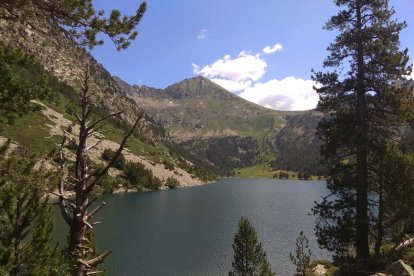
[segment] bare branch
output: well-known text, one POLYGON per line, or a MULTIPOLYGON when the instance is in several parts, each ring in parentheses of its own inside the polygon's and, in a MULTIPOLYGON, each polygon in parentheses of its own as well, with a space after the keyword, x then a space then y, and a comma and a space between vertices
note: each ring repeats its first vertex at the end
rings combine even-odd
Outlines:
POLYGON ((75 116, 79 123, 83 122, 82 121, 78 114, 76 113, 74 113, 75 116))
POLYGON ((88 202, 85 208, 87 209, 88 208, 98 199, 98 197, 94 197, 91 201, 88 202))
POLYGON ((103 121, 107 120, 109 118, 117 116, 123 113, 122 111, 120 112, 118 112, 110 114, 101 118, 93 123, 87 128, 88 130, 88 131, 93 129, 96 126, 103 121))
POLYGON ((91 174, 91 176, 95 176, 95 178, 92 182, 92 183, 88 185, 85 190, 86 193, 91 192, 94 187, 102 176, 106 174, 108 170, 112 167, 121 154, 125 146, 128 139, 132 134, 138 125, 142 117, 142 115, 140 115, 137 119, 134 124, 129 131, 124 137, 118 149, 115 153, 110 161, 104 169, 100 171, 96 171, 95 173, 91 174))
POLYGON ((90 271, 92 272, 88 272, 85 274, 89 275, 100 274, 105 272, 103 271, 90 271))
POLYGON ((69 214, 66 208, 65 201, 64 196, 63 198, 64 192, 64 177, 65 177, 64 173, 65 165, 64 146, 66 142, 67 136, 65 135, 64 134, 63 139, 60 148, 60 167, 62 174, 59 181, 58 185, 59 197, 59 205, 61 213, 66 223, 70 226, 72 225, 72 219, 69 214))
POLYGON ((59 193, 53 192, 48 192, 51 194, 58 196, 59 200, 61 198, 69 203, 69 205, 71 208, 75 208, 76 207, 75 203, 72 199, 68 198, 63 195, 59 193))
POLYGON ((87 266, 90 267, 95 267, 100 264, 103 263, 104 259, 112 253, 112 251, 106 251, 100 255, 88 261, 86 261, 87 266))
POLYGON ((99 140, 99 141, 92 145, 87 148, 86 151, 88 151, 93 148, 97 146, 101 143, 102 143, 102 140, 99 140))
POLYGON ((78 258, 77 261, 78 262, 84 265, 88 268, 90 268, 89 264, 87 262, 80 258, 78 258))
POLYGON ((91 248, 87 246, 83 245, 77 245, 77 248, 85 250, 87 252, 93 252, 95 251, 91 248))
MULTIPOLYGON (((97 126, 93 129, 89 131, 88 136, 91 136, 97 133, 105 126, 110 122, 105 122, 103 123, 98 126, 97 126)), ((101 132, 103 131, 99 132, 99 133, 103 133, 101 132)))
POLYGON ((82 220, 82 224, 83 222, 89 229, 93 229, 92 225, 85 220, 82 220))
POLYGON ((88 220, 90 219, 103 208, 106 204, 106 202, 102 202, 99 206, 94 209, 85 219, 88 220))

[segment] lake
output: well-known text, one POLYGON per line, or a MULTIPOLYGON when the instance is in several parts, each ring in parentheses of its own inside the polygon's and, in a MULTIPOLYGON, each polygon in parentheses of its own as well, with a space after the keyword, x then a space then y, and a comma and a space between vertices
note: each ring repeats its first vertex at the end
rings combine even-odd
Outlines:
MULTIPOLYGON (((107 258, 105 264, 108 274, 117 276, 132 275, 228 275, 233 257, 232 244, 238 221, 241 216, 247 217, 256 229, 259 239, 263 244, 276 275, 293 275, 294 269, 289 258, 289 253, 294 253, 296 239, 302 229, 310 241, 310 246, 313 253, 312 259, 329 258, 328 252, 319 249, 314 234, 314 217, 308 215, 314 202, 327 193, 324 181, 273 180, 259 179, 242 179, 232 178, 197 187, 151 192, 101 196, 108 203, 97 217, 103 223, 95 228, 98 247, 102 251, 110 249, 114 252, 107 258)), ((60 238, 67 230, 59 216, 56 223, 56 229, 60 238)))

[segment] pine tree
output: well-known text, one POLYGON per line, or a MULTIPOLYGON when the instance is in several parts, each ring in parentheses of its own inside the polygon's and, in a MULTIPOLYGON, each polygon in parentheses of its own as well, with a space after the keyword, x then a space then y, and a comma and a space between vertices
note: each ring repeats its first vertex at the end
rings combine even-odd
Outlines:
POLYGON ((44 27, 48 24, 54 28, 50 31, 62 32, 69 38, 78 44, 78 45, 92 47, 103 44, 103 40, 96 38, 100 33, 107 35, 116 46, 118 50, 127 48, 132 40, 136 39, 137 33, 135 30, 146 10, 146 1, 140 4, 135 14, 131 16, 121 15, 120 10, 112 10, 110 16, 106 17, 103 10, 96 11, 92 0, 56 0, 52 1, 44 0, 2 0, 0 3, 0 19, 22 23, 26 25, 30 28, 43 33, 46 31, 44 27))
POLYGON ((375 176, 378 180, 378 185, 375 191, 378 195, 378 217, 375 224, 377 233, 375 241, 375 254, 380 254, 381 245, 385 242, 393 242, 397 245, 404 240, 406 234, 411 233, 414 229, 414 185, 412 185, 414 178, 414 156, 413 152, 406 152, 400 149, 402 145, 390 144, 384 151, 383 155, 379 157, 379 161, 380 165, 375 176))
POLYGON ((304 276, 306 274, 306 270, 310 267, 310 258, 312 253, 310 249, 309 248, 309 242, 306 236, 304 235, 303 231, 301 231, 299 236, 296 241, 296 248, 295 255, 290 254, 290 258, 292 262, 296 267, 296 275, 300 275, 304 276))
POLYGON ((51 248, 53 225, 52 212, 45 196, 45 188, 43 184, 53 179, 54 175, 35 169, 35 160, 27 156, 19 156, 15 154, 6 158, 3 156, 0 161, 0 266, 7 274, 14 275, 63 275, 64 271, 64 264, 60 256, 59 247, 51 248))
POLYGON ((329 114, 318 126, 318 133, 322 142, 321 152, 330 168, 330 175, 327 186, 331 194, 315 206, 313 211, 319 218, 316 229, 319 244, 323 247, 335 252, 337 256, 347 255, 350 249, 354 248, 358 259, 366 260, 370 254, 369 234, 372 220, 372 207, 368 199, 368 192, 374 190, 377 184, 371 176, 371 168, 376 162, 377 153, 395 133, 396 128, 407 118, 410 110, 407 100, 409 96, 409 90, 403 78, 411 72, 408 62, 407 49, 400 51, 399 33, 407 24, 393 21, 394 10, 388 6, 388 0, 335 0, 336 5, 345 8, 330 19, 324 27, 328 30, 338 29, 339 33, 335 40, 328 48, 330 54, 324 62, 324 68, 335 68, 330 72, 315 72, 313 78, 318 84, 316 90, 320 97, 318 109, 329 114))
POLYGON ((232 269, 228 274, 232 276, 267 276, 276 275, 271 270, 270 265, 267 259, 266 253, 263 248, 261 243, 258 240, 255 230, 248 220, 242 217, 241 218, 238 224, 238 231, 235 236, 233 245, 233 249, 235 253, 233 262, 232 263, 232 269))
POLYGON ((22 50, 11 47, 0 42, 0 120, 5 120, 9 121, 15 117, 22 115, 34 109, 34 105, 30 104, 31 99, 48 97, 51 93, 47 86, 47 81, 46 77, 41 77, 37 80, 31 79, 26 79, 18 78, 16 71, 23 72, 33 66, 34 62, 33 56, 29 55, 22 50))

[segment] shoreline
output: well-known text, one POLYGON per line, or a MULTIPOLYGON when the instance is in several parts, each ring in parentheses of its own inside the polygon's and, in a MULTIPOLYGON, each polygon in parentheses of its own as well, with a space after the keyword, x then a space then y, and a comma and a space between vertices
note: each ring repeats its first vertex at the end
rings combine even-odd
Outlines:
MULTIPOLYGON (((98 194, 96 195, 98 196, 108 194, 120 195, 125 194, 134 193, 138 193, 153 192, 173 189, 177 189, 190 188, 200 186, 217 182, 221 179, 220 178, 214 181, 202 182, 199 184, 192 185, 187 184, 183 186, 178 186, 174 188, 168 188, 170 187, 164 185, 160 187, 160 188, 156 190, 152 190, 147 188, 143 188, 142 190, 132 189, 119 188, 115 189, 111 192, 105 192, 105 191, 98 194)), ((58 203, 58 191, 54 190, 46 193, 48 194, 44 197, 48 197, 48 201, 50 204, 54 204, 58 203)), ((73 198, 75 194, 75 192, 71 191, 66 191, 65 193, 64 191, 64 196, 68 198, 73 198)))

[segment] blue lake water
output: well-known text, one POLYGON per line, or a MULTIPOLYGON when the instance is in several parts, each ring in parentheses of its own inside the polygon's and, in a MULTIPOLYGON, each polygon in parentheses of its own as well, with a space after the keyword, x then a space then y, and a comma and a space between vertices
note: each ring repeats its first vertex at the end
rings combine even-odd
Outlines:
MULTIPOLYGON (((294 269, 288 255, 295 251, 295 241, 302 229, 310 240, 310 246, 313 253, 312 259, 329 258, 328 252, 319 249, 314 234, 314 217, 309 215, 314 202, 327 193, 324 181, 271 180, 261 179, 242 179, 232 178, 197 187, 153 192, 101 196, 108 203, 97 217, 103 223, 95 228, 98 247, 102 251, 109 249, 113 251, 105 263, 108 274, 117 276, 132 275, 228 275, 233 257, 232 244, 238 221, 241 216, 247 217, 253 225, 267 253, 269 261, 277 275, 293 275, 294 269)), ((56 220, 56 230, 61 237, 67 230, 59 216, 56 220)))

